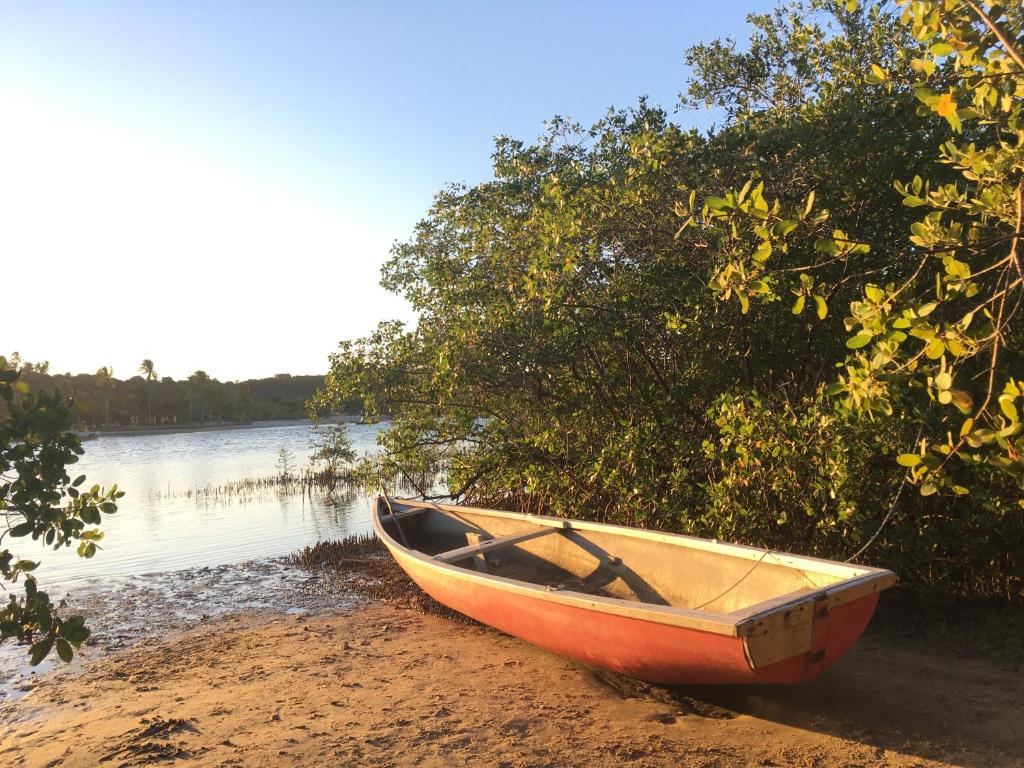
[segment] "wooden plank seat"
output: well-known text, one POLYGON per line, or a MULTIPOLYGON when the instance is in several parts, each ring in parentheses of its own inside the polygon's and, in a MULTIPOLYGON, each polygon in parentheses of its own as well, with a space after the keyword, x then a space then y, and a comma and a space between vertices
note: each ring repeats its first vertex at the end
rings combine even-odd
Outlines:
POLYGON ((448 564, 500 549, 508 547, 562 530, 557 527, 545 527, 538 529, 490 539, 474 544, 434 555, 434 559, 440 562, 448 564))
POLYGON ((387 523, 392 520, 401 520, 406 518, 424 514, 430 509, 426 507, 420 507, 416 508, 404 508, 394 511, 393 513, 389 512, 385 513, 384 519, 387 523))

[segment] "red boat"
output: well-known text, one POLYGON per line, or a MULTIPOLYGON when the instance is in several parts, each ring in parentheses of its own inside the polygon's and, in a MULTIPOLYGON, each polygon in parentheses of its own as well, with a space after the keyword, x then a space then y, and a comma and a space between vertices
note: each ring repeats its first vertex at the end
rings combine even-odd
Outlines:
POLYGON ((849 650, 868 625, 881 591, 896 583, 894 572, 684 536, 552 517, 379 497, 372 512, 375 531, 405 572, 427 593, 444 605, 509 634, 584 663, 655 683, 792 683, 814 678, 849 650))

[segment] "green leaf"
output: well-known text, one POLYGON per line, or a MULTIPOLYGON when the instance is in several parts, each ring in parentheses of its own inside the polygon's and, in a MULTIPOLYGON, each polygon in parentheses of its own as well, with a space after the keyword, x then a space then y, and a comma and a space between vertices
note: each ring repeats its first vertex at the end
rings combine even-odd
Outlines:
POLYGON ((905 467, 914 467, 921 463, 921 459, 920 455, 912 453, 907 453, 901 454, 897 457, 897 463, 905 467))
POLYGON ((924 104, 930 106, 939 98, 933 90, 926 87, 919 87, 914 89, 915 97, 924 104))
POLYGON ((828 308, 825 299, 819 295, 814 295, 813 298, 816 304, 817 314, 818 318, 822 320, 826 318, 828 312, 828 308))
POLYGON ((814 249, 818 252, 833 256, 839 253, 840 249, 838 245, 832 239, 824 238, 817 238, 814 243, 814 249))
POLYGON ((936 67, 936 62, 932 59, 926 59, 916 58, 911 61, 911 68, 916 72, 922 73, 927 76, 931 76, 936 67))
POLYGON ((82 521, 88 524, 99 524, 101 521, 101 516, 97 508, 90 506, 84 506, 80 511, 79 515, 82 521))
POLYGON ((91 633, 89 629, 84 626, 84 617, 78 615, 74 615, 65 620, 62 629, 62 634, 73 646, 77 647, 86 640, 87 640, 91 633))
POLYGON ((800 315, 804 309, 805 303, 805 295, 799 295, 794 303, 792 307, 792 314, 796 315, 800 315))
POLYGON ((31 522, 24 522, 11 528, 10 533, 11 537, 22 537, 31 534, 35 528, 35 524, 31 522))
POLYGON ((1019 421, 1019 414, 1014 402, 1015 398, 1011 395, 1003 395, 998 398, 1000 407, 1005 416, 1014 422, 1019 421))
POLYGON ((66 663, 70 663, 74 654, 71 646, 67 640, 61 638, 56 641, 57 654, 62 661, 66 663))
POLYGON ((846 347, 850 349, 859 349, 864 347, 872 340, 873 336, 869 334, 865 334, 861 333, 847 340, 846 347))
POLYGON ((814 204, 815 198, 815 192, 812 190, 808 195, 807 200, 805 206, 804 214, 804 218, 810 214, 814 204))
POLYGON ((780 237, 784 237, 793 231, 798 225, 798 221, 794 220, 784 220, 775 224, 773 231, 776 236, 780 237))
POLYGON ((31 646, 29 652, 31 666, 37 666, 50 652, 54 642, 52 638, 47 638, 38 641, 31 646))
POLYGON ((964 414, 968 414, 971 412, 973 405, 973 397, 966 391, 957 389, 951 391, 952 399, 953 404, 964 414))

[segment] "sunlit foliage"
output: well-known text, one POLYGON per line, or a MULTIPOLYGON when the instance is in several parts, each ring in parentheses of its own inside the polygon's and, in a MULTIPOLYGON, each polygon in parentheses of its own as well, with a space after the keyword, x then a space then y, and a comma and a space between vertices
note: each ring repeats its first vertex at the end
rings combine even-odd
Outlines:
POLYGON ((30 662, 35 666, 54 650, 63 661, 70 661, 76 648, 90 636, 82 616, 63 617, 46 592, 39 590, 34 573, 40 562, 16 555, 10 548, 16 545, 24 556, 27 549, 45 547, 53 550, 75 546, 80 557, 90 558, 96 553, 104 534, 98 528, 103 516, 117 511, 116 501, 124 494, 115 487, 86 486, 84 474, 72 480, 67 469, 84 452, 77 437, 70 432, 70 407, 67 398, 58 392, 32 392, 4 357, 0 357, 0 398, 6 406, 0 419, 0 538, 0 576, 9 583, 23 582, 23 594, 12 593, 0 612, 0 641, 14 638, 29 645, 30 662))
POLYGON ((940 583, 945 589, 1020 595, 1024 570, 1024 524, 1016 503, 1017 411, 1024 406, 1024 386, 1012 378, 1017 342, 1010 323, 1022 284, 1015 257, 1020 180, 1016 128, 1021 70, 992 27, 1017 41, 1019 4, 987 17, 969 2, 891 4, 807 0, 752 17, 749 46, 716 40, 686 53, 694 75, 682 98, 684 105, 714 105, 727 119, 707 134, 681 129, 664 111, 643 102, 586 128, 557 117, 534 145, 505 137, 495 144, 493 181, 441 192, 412 239, 395 247, 382 283, 409 300, 420 315, 415 329, 387 322, 368 338, 345 343, 335 355, 320 405, 360 396, 368 411, 394 417, 382 438, 392 470, 411 473, 436 461, 449 462, 451 494, 479 502, 704 534, 845 558, 873 541, 868 557, 900 568, 905 581, 940 583), (925 494, 902 493, 905 477, 925 494))

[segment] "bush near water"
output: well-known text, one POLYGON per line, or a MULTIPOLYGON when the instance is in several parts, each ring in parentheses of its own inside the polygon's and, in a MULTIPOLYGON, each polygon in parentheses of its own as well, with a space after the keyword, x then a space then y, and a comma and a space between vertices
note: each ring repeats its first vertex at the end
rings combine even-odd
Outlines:
POLYGON ((880 2, 806 0, 750 17, 749 45, 719 39, 686 51, 692 79, 681 84, 683 107, 714 106, 722 120, 706 133, 681 128, 666 111, 643 101, 586 127, 557 116, 534 144, 504 137, 495 142, 492 180, 475 186, 453 185, 439 193, 411 239, 395 246, 382 285, 409 300, 420 316, 415 327, 383 322, 369 337, 341 344, 316 404, 325 408, 358 396, 369 412, 390 412, 394 421, 383 437, 386 470, 412 475, 440 461, 449 466, 452 495, 474 502, 696 534, 893 567, 906 584, 931 585, 952 594, 1024 597, 1024 459, 1019 308, 1024 289, 1017 239, 1024 226, 1024 149, 1019 126, 1024 85, 1024 12, 1019 1, 997 6, 963 0, 880 2))

